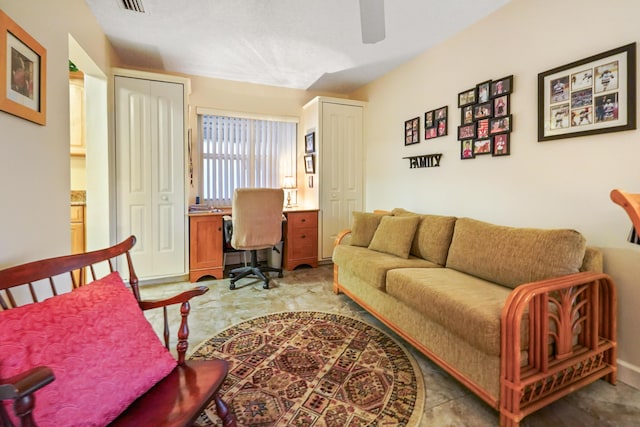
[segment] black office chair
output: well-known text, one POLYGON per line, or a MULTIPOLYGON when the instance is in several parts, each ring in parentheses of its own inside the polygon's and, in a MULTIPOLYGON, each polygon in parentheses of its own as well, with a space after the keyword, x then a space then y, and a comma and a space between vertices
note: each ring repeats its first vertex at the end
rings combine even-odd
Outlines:
POLYGON ((264 249, 271 249, 282 240, 282 217, 284 197, 283 189, 250 189, 246 188, 235 190, 232 205, 232 219, 233 233, 231 239, 231 247, 240 250, 249 250, 251 254, 251 262, 249 266, 233 269, 229 274, 231 278, 230 289, 234 289, 237 281, 250 275, 260 278, 264 282, 263 289, 269 289, 269 278, 264 272, 277 272, 279 277, 283 277, 282 269, 259 265, 257 257, 257 250, 264 249))

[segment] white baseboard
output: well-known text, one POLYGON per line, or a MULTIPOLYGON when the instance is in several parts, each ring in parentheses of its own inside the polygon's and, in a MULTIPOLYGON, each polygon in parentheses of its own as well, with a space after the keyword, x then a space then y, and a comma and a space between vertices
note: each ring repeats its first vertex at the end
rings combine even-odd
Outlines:
POLYGON ((618 366, 618 370, 617 379, 622 382, 628 385, 637 389, 640 389, 640 367, 626 362, 619 359, 617 360, 618 366))

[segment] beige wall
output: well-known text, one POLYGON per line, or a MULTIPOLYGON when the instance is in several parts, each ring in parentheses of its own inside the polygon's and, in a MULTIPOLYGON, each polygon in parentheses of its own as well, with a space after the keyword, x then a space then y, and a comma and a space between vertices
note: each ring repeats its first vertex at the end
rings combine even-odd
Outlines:
POLYGON ((590 244, 602 247, 605 253, 605 269, 616 280, 619 291, 619 356, 623 379, 640 387, 640 344, 637 329, 640 324, 640 247, 625 242, 630 223, 623 210, 609 200, 609 193, 614 187, 640 193, 640 136, 638 130, 537 143, 537 73, 636 41, 640 38, 637 19, 640 14, 640 3, 635 0, 613 0, 605 4, 595 0, 512 0, 509 4, 462 33, 434 48, 353 94, 352 98, 370 101, 366 123, 366 209, 402 207, 422 212, 468 216, 505 225, 545 227, 572 227, 585 234, 590 244), (485 80, 502 78, 514 74, 514 92, 510 98, 515 130, 511 136, 511 157, 480 156, 473 160, 460 160, 457 127, 460 123, 460 111, 457 107, 457 94, 485 80), (450 119, 448 136, 404 147, 402 134, 404 121, 445 105, 449 106, 450 119), (440 168, 409 169, 408 161, 401 157, 443 152, 440 168))
POLYGON ((0 111, 0 246, 0 268, 29 260, 66 253, 70 250, 69 208, 70 172, 69 143, 69 102, 68 83, 69 33, 73 36, 91 56, 97 65, 108 72, 112 56, 109 44, 83 0, 60 0, 53 2, 34 0, 0 0, 0 8, 47 49, 47 123, 44 127, 0 111))

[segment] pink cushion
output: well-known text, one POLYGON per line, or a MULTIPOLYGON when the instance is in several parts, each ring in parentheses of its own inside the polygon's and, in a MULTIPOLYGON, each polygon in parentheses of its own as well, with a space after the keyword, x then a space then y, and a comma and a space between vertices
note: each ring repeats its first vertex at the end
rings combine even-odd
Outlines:
POLYGON ((55 374, 56 380, 36 393, 35 421, 39 426, 103 426, 112 421, 137 398, 170 372, 176 365, 176 361, 162 344, 140 309, 133 295, 116 272, 77 290, 36 303, 0 312, 0 378, 6 378, 40 365, 50 366, 55 374))

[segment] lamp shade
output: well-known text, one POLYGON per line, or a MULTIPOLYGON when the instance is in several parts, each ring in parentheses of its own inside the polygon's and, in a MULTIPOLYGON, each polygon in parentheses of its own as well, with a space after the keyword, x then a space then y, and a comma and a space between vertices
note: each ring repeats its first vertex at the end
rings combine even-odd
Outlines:
POLYGON ((285 176, 283 186, 284 189, 294 189, 296 188, 294 178, 291 176, 285 176))

